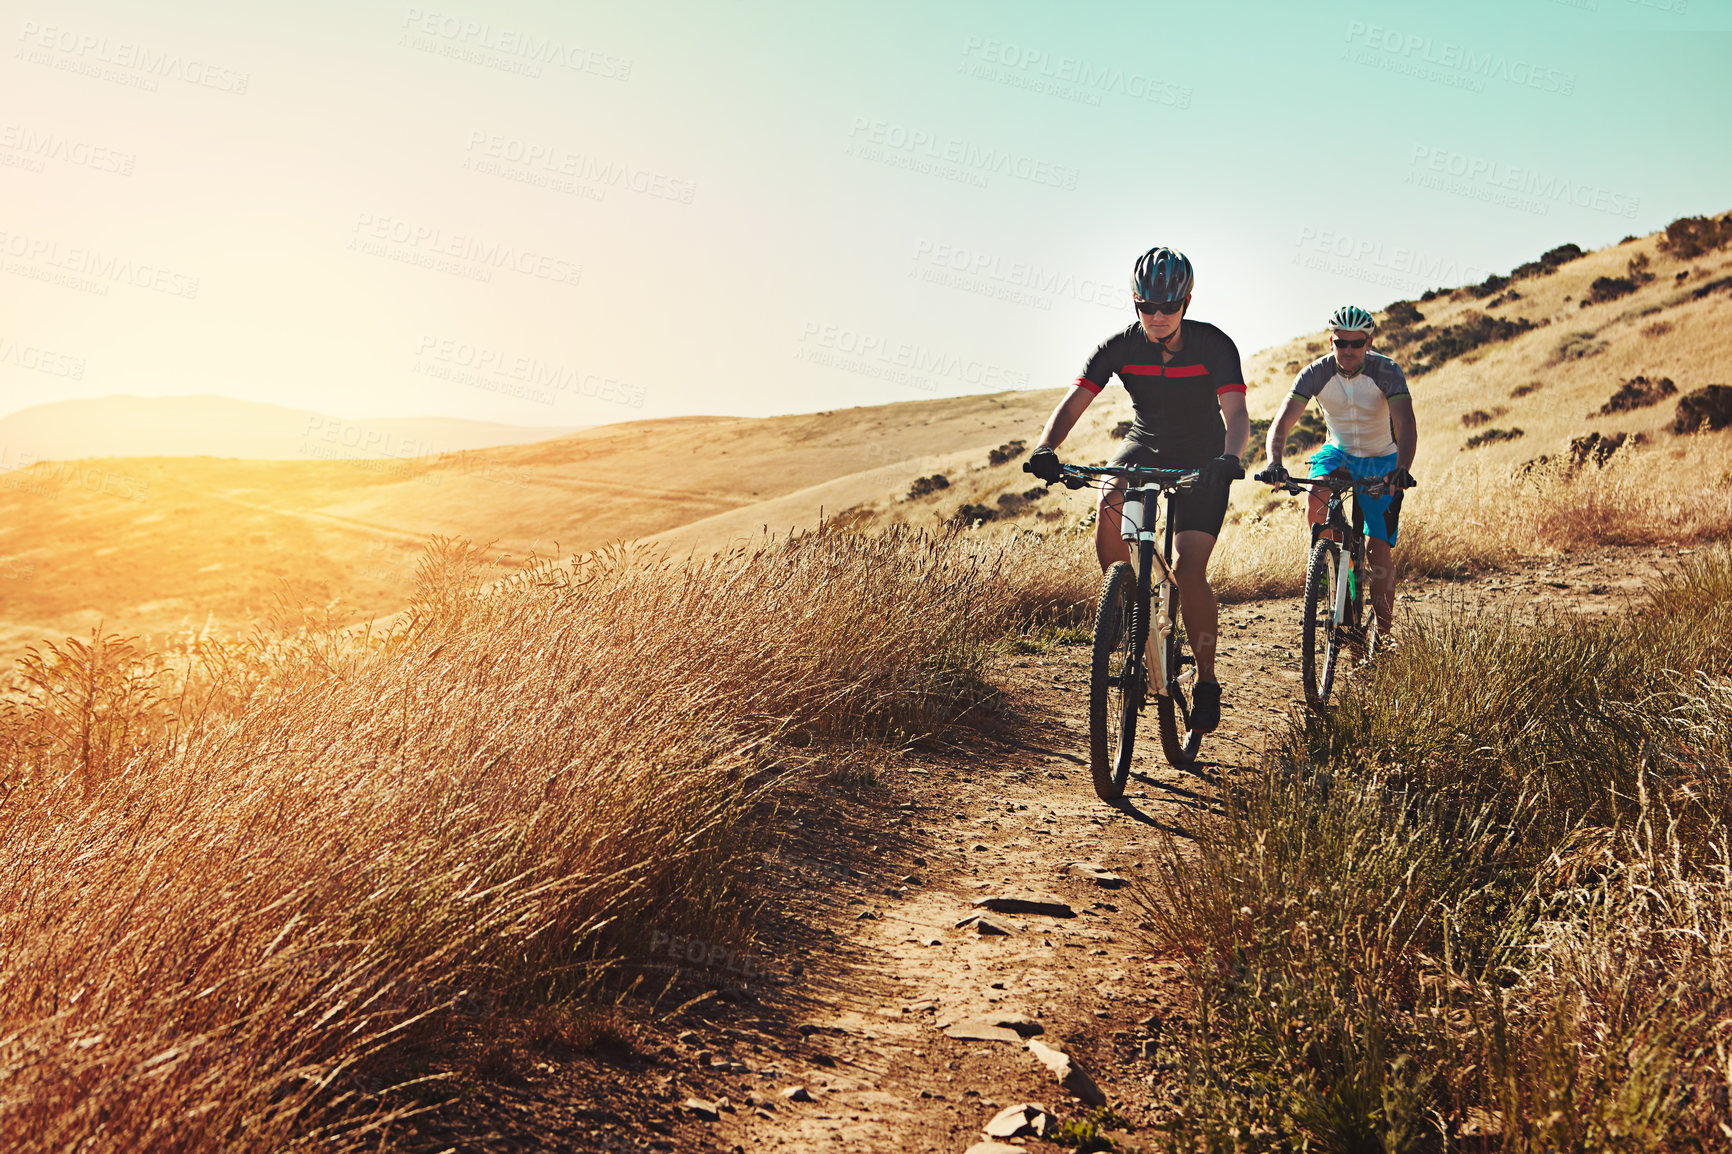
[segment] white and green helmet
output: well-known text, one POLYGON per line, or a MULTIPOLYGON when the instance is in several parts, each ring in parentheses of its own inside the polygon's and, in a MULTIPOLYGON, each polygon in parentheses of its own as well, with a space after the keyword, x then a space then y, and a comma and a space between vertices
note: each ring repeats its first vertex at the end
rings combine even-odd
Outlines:
POLYGON ((1338 308, 1330 315, 1326 327, 1335 330, 1373 332, 1376 326, 1375 320, 1369 312, 1357 306, 1345 305, 1338 308))

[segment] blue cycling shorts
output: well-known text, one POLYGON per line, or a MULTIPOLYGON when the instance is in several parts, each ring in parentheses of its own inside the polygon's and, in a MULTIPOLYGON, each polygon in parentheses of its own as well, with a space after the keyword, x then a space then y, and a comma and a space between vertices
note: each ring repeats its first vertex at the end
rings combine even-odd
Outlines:
MULTIPOLYGON (((1327 443, 1308 459, 1314 479, 1342 469, 1357 480, 1380 478, 1397 467, 1398 456, 1394 454, 1376 457, 1357 457, 1346 454, 1338 445, 1327 443)), ((1384 541, 1393 546, 1396 542, 1402 493, 1398 491, 1391 496, 1373 497, 1357 494, 1354 499, 1355 518, 1367 537, 1384 541)))

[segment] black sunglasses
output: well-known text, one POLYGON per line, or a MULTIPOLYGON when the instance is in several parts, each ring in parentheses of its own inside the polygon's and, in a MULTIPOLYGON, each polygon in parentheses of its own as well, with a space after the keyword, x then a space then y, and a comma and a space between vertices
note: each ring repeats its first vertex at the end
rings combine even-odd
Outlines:
POLYGON ((1359 349, 1364 347, 1369 343, 1369 338, 1362 338, 1355 340, 1350 340, 1338 338, 1332 338, 1333 344, 1338 347, 1353 349, 1359 349))
POLYGON ((1138 301, 1134 302, 1138 312, 1145 315, 1153 315, 1158 313, 1164 315, 1171 315, 1179 313, 1183 310, 1187 302, 1183 300, 1169 302, 1157 303, 1138 301))

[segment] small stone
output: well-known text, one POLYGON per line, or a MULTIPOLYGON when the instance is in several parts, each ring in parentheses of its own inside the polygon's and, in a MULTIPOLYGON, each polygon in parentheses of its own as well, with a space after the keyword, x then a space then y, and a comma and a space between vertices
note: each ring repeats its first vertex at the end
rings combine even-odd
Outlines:
POLYGON ((727 1069, 731 1064, 727 1058, 717 1055, 710 1058, 708 1065, 713 1069, 727 1069))
POLYGON ((868 909, 862 911, 856 915, 856 920, 879 920, 879 916, 874 910, 868 909))
POLYGON ((982 1020, 972 1020, 951 1025, 943 1031, 946 1035, 956 1040, 1019 1043, 1022 1039, 1018 1033, 1008 1028, 998 1026, 982 1020))
POLYGON ((972 1018, 944 1027, 944 1032, 949 1036, 963 1040, 1019 1041, 1023 1038, 1044 1033, 1044 1027, 1038 1022, 1023 1015, 1005 1012, 988 1014, 972 1018))
POLYGON ((680 1043, 688 1045, 695 1045, 701 1040, 699 1035, 694 1031, 687 1030, 678 1035, 677 1039, 680 1043))
POLYGON ((997 912, 1011 914, 1036 915, 1060 918, 1072 918, 1078 915, 1068 904, 1056 899, 1001 896, 979 898, 973 905, 997 912))
POLYGON ((700 1065, 709 1065, 714 1057, 713 1051, 704 1049, 698 1051, 695 1057, 695 1061, 700 1065))
POLYGON ((980 936, 1008 936, 1012 931, 984 918, 978 918, 974 923, 974 927, 980 936))
POLYGON ((814 1099, 803 1085, 793 1085, 782 1089, 779 1094, 783 1099, 793 1102, 810 1102, 814 1099))
POLYGON ((1004 990, 1006 987, 1004 982, 992 982, 990 988, 998 990, 1004 990))
POLYGON ((1051 1117, 1042 1105, 1034 1103, 1026 1103, 1007 1107, 1001 1111, 982 1129, 987 1138, 1043 1137, 1051 1121, 1051 1117))
POLYGON ((683 1105, 686 1110, 704 1121, 718 1121, 720 1111, 715 1103, 695 1098, 688 1098, 683 1105))
POLYGON ((1141 1056, 1146 1059, 1154 1059, 1157 1055, 1159 1051, 1159 1043, 1153 1039, 1145 1039, 1141 1045, 1141 1056))
POLYGON ((910 859, 913 865, 920 867, 924 867, 928 864, 926 859, 919 856, 915 856, 910 859))
POLYGON ((910 874, 900 879, 902 885, 922 885, 923 883, 918 875, 910 874))
POLYGON ((990 1140, 975 1143, 967 1148, 964 1154, 1026 1154, 1023 1147, 990 1140))
POLYGON ((1063 1088, 1086 1104, 1096 1106, 1105 1104, 1105 1098, 1098 1086, 1085 1070, 1068 1055, 1031 1037, 1026 1043, 1029 1051, 1048 1068, 1063 1088))
POLYGON ((1061 871, 1063 875, 1090 880, 1102 888, 1115 889, 1125 885, 1127 881, 1123 877, 1095 863, 1085 862, 1072 862, 1066 864, 1061 871))

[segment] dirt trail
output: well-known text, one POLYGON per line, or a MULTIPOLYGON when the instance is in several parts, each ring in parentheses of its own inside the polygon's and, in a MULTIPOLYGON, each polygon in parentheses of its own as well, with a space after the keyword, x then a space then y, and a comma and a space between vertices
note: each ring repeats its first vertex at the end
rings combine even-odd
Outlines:
MULTIPOLYGON (((1298 602, 1289 598, 1223 606, 1220 669, 1226 692, 1223 725, 1206 742, 1195 772, 1167 767, 1151 730, 1120 806, 1099 802, 1087 772, 1087 647, 1063 646, 1008 662, 1001 720, 952 750, 908 753, 880 772, 875 789, 816 794, 796 802, 798 835, 766 857, 767 905, 759 918, 765 961, 741 968, 730 958, 721 992, 680 1013, 659 1012, 657 1033, 641 1037, 635 1055, 611 1063, 590 1057, 535 1065, 504 1104, 497 1097, 468 1124, 437 1128, 437 1149, 761 1150, 962 1151, 982 1139, 982 1128, 1003 1106, 1039 1102, 1063 1121, 1087 1114, 1021 1040, 959 1041, 944 1028, 983 1017, 1019 1014, 1041 1028, 1035 1040, 1064 1051, 1086 1070, 1115 1110, 1139 1129, 1156 1117, 1145 1043, 1162 1044, 1188 1010, 1179 964, 1148 957, 1135 881, 1149 870, 1161 830, 1184 839, 1230 775, 1256 771, 1267 738, 1302 701, 1298 671, 1298 602), (1003 934, 959 924, 988 896, 1057 899, 1075 916, 984 912, 1003 934), (1065 870, 1076 861, 1101 866, 1127 883, 1103 885, 1065 870), (551 1126, 554 1107, 576 1095, 590 1102, 551 1126), (808 1102, 784 1096, 802 1086, 808 1102)), ((1414 581, 1403 588, 1398 613, 1408 620, 1506 607, 1615 612, 1658 571, 1672 569, 1690 549, 1594 550, 1530 562, 1461 582, 1414 581)))
MULTIPOLYGON (((813 1032, 779 1062, 781 1078, 738 1076, 714 1135, 719 1149, 963 1151, 1001 1107, 1036 1101, 1066 1119, 1087 1113, 1020 1042, 953 1040, 942 1026, 1006 1012, 1025 1015, 1044 1027, 1037 1039, 1067 1052, 1089 1072, 1118 1112, 1140 1127, 1154 1116, 1143 1042, 1160 1043, 1172 1017, 1184 1014, 1187 992, 1176 979, 1179 966, 1149 958, 1132 886, 1150 864, 1157 829, 1185 837, 1225 776, 1256 769, 1267 737, 1302 698, 1297 669, 1298 601, 1288 598, 1223 607, 1220 669, 1227 696, 1222 728, 1206 742, 1196 772, 1176 772, 1161 759, 1157 738, 1144 745, 1123 805, 1110 807, 1094 797, 1086 764, 1087 648, 1065 647, 1013 661, 1007 683, 1007 728, 950 758, 911 758, 884 776, 907 816, 909 849, 831 889, 832 905, 845 920, 839 949, 810 958, 809 967, 827 986, 803 1021, 813 1032), (1007 934, 982 936, 974 926, 956 927, 988 895, 1059 898, 1076 917, 985 913, 1007 934), (1069 862, 1103 866, 1133 884, 1111 889, 1064 873, 1069 862), (795 1104, 778 1096, 789 1085, 804 1085, 815 1101, 795 1104)), ((1689 549, 1599 550, 1533 561, 1464 582, 1415 581, 1403 588, 1403 615, 1453 614, 1540 603, 1586 613, 1616 612, 1657 571, 1673 568, 1689 549)))

